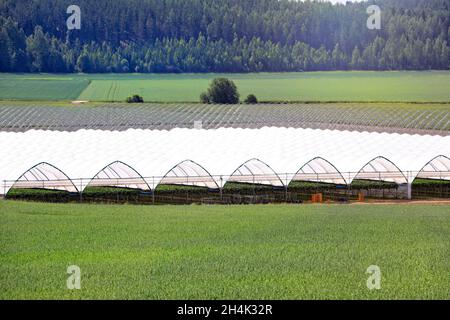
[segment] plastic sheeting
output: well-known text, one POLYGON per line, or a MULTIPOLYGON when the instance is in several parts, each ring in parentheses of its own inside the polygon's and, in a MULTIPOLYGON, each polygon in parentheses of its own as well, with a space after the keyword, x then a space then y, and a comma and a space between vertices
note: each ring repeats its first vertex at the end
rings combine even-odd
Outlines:
POLYGON ((318 157, 313 159, 301 167, 299 171, 295 175, 292 180, 295 181, 306 181, 326 183, 341 185, 345 185, 347 183, 345 179, 336 167, 328 161, 320 157, 318 157))
MULTIPOLYGON (((219 186, 212 176, 201 166, 193 161, 187 160, 180 163, 175 166, 160 180, 158 184, 163 184, 182 185, 204 187, 208 188, 213 189, 219 188, 219 186)), ((156 188, 156 182, 153 182, 154 188, 156 188)))
POLYGON ((428 179, 446 180, 450 180, 450 158, 443 156, 437 156, 425 165, 420 171, 417 176, 417 178, 428 179))
POLYGON ((67 176, 60 170, 50 164, 44 162, 36 165, 29 169, 20 176, 15 183, 15 188, 39 188, 53 190, 59 190, 71 192, 78 192, 78 190, 71 179, 67 176))
POLYGON ((0 170, 1 194, 6 192, 13 186, 10 182, 19 179, 29 187, 61 189, 73 192, 82 191, 88 185, 105 185, 117 183, 117 178, 125 186, 142 189, 154 188, 161 183, 185 184, 213 188, 223 186, 227 181, 250 182, 280 186, 288 184, 292 179, 336 183, 350 183, 355 179, 385 180, 403 184, 406 176, 411 182, 420 171, 439 170, 449 171, 448 158, 450 154, 450 137, 418 135, 284 128, 265 128, 258 129, 241 129, 223 128, 212 130, 175 129, 166 131, 131 129, 126 131, 81 130, 74 132, 65 132, 32 130, 22 133, 0 132, 0 170), (42 162, 43 175, 36 168, 29 170, 42 162), (56 184, 50 181, 62 181, 62 187, 56 184))
POLYGON ((277 174, 269 165, 258 159, 250 159, 236 169, 227 180, 228 181, 233 182, 248 183, 269 185, 278 186, 284 186, 285 184, 280 178, 277 174))
POLYGON ((144 179, 138 172, 128 165, 120 161, 115 161, 104 168, 89 182, 88 186, 94 187, 107 186, 112 186, 118 187, 138 189, 145 190, 151 190, 151 188, 144 179))
POLYGON ((408 180, 404 173, 391 161, 385 158, 380 156, 373 159, 362 168, 353 179, 366 180, 377 180, 382 181, 393 182, 399 184, 404 184, 408 182, 408 180))

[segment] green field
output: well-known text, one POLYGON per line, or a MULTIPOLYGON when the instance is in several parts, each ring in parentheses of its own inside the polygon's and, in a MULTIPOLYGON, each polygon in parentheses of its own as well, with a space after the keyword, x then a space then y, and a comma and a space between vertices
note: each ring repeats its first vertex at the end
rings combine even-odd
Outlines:
POLYGON ((123 101, 132 94, 141 94, 147 102, 198 102, 200 93, 206 89, 213 78, 225 76, 234 80, 243 98, 250 93, 256 94, 260 101, 342 101, 435 102, 450 102, 450 71, 434 71, 432 72, 330 72, 284 73, 234 74, 96 74, 91 75, 79 74, 62 75, 40 74, 0 74, 0 100, 73 100, 106 101, 123 101))
POLYGON ((0 74, 0 99, 5 100, 46 100, 50 101, 67 100, 75 100, 89 84, 89 80, 77 77, 48 75, 14 75, 0 74))
POLYGON ((258 299, 264 298, 285 299, 323 298, 364 299, 449 299, 450 213, 447 206, 396 205, 335 205, 199 206, 168 206, 162 207, 79 205, 57 205, 0 201, 0 299, 19 298, 79 299, 96 298, 208 299, 227 298, 258 299), (82 289, 73 291, 66 289, 66 270, 69 265, 78 265, 81 269, 82 289), (379 265, 382 273, 381 290, 368 291, 366 268, 371 265, 379 265))

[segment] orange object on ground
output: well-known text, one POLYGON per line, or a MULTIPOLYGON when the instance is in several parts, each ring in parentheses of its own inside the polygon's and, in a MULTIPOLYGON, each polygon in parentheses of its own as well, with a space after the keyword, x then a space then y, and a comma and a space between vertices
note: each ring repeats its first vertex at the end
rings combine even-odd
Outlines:
POLYGON ((364 202, 365 201, 365 197, 364 193, 359 193, 358 196, 358 201, 360 202, 364 202))
POLYGON ((312 198, 311 199, 313 203, 322 203, 323 201, 323 197, 322 193, 318 193, 316 194, 312 194, 312 198))

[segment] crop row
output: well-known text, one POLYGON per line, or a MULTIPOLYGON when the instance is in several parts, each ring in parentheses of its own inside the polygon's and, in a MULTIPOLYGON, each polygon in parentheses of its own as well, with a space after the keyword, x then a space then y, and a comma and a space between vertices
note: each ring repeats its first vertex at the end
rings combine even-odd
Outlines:
POLYGON ((66 107, 59 107, 36 105, 27 106, 7 105, 0 106, 0 130, 7 131, 25 131, 31 129, 58 130, 71 131, 83 129, 125 130, 130 128, 153 129, 171 129, 179 127, 194 127, 194 122, 201 122, 202 128, 211 129, 222 127, 257 128, 267 126, 305 128, 338 129, 343 130, 421 133, 432 132, 447 135, 450 130, 450 106, 437 104, 424 105, 404 104, 272 104, 246 105, 212 105, 190 104, 145 104, 137 106, 131 106, 127 104, 105 104, 100 106, 66 107))

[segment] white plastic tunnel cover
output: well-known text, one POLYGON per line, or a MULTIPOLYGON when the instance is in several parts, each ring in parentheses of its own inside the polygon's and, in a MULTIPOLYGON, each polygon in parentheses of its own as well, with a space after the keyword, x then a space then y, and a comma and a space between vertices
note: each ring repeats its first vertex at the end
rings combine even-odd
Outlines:
POLYGON ((169 170, 159 182, 158 185, 181 185, 190 186, 205 187, 211 189, 218 189, 219 186, 215 180, 207 170, 203 167, 197 163, 191 160, 185 160, 175 166, 169 170))
POLYGON ((278 175, 269 165, 262 161, 258 159, 254 158, 249 160, 237 168, 228 179, 227 182, 232 182, 247 183, 267 185, 277 186, 281 187, 285 185, 278 175))
POLYGON ((45 162, 43 162, 36 165, 29 169, 18 178, 9 190, 5 190, 5 194, 11 189, 39 189, 58 190, 76 193, 78 190, 70 178, 63 172, 61 170, 50 164, 45 162))
POLYGON ((346 180, 335 166, 325 159, 321 157, 316 157, 308 162, 300 168, 291 181, 305 181, 325 183, 332 184, 343 185, 347 184, 346 180))
POLYGON ((399 184, 404 184, 408 183, 408 179, 398 167, 391 161, 384 157, 380 156, 375 158, 370 161, 356 174, 352 180, 373 180, 378 181, 393 182, 399 184))
POLYGON ((108 187, 106 186, 114 187, 135 189, 146 190, 151 190, 150 186, 147 183, 143 177, 133 168, 127 164, 120 161, 116 161, 108 165, 98 172, 95 176, 89 183, 86 187, 108 187))
POLYGON ((423 179, 448 180, 450 180, 450 158, 445 156, 441 155, 434 158, 430 161, 421 169, 416 178, 423 179))

